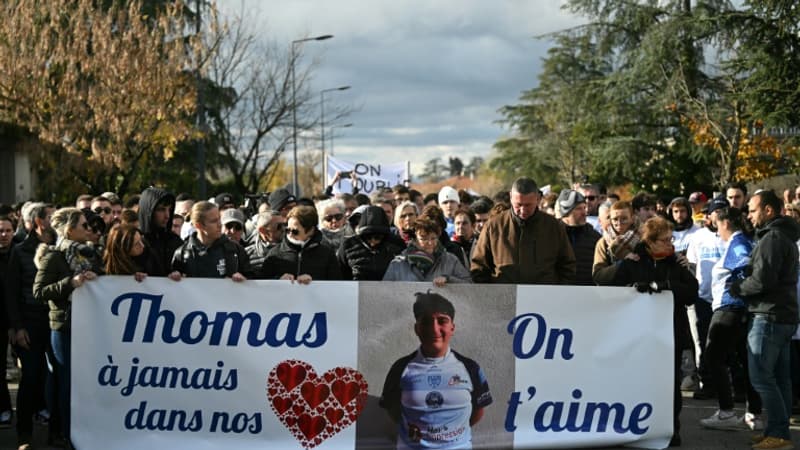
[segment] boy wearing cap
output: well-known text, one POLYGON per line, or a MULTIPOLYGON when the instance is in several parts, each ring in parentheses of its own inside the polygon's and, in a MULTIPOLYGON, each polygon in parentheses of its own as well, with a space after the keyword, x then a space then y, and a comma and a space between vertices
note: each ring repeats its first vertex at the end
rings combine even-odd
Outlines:
POLYGON ((396 361, 387 375, 379 404, 399 426, 398 448, 471 448, 471 427, 483 417, 483 409, 493 402, 487 380, 480 366, 474 361, 450 349, 449 344, 455 330, 453 305, 444 296, 430 292, 417 294, 413 309, 415 320, 414 330, 420 341, 420 347, 415 352, 396 361))
POLYGON ((244 227, 245 217, 243 212, 236 208, 229 208, 221 212, 221 220, 223 228, 223 231, 228 238, 230 240, 244 246, 242 238, 244 227))
POLYGON ((587 220, 588 206, 586 197, 578 191, 565 189, 559 195, 556 205, 561 221, 565 224, 565 229, 575 255, 576 263, 576 275, 575 284, 582 285, 595 285, 592 276, 595 248, 598 241, 602 237, 587 220))

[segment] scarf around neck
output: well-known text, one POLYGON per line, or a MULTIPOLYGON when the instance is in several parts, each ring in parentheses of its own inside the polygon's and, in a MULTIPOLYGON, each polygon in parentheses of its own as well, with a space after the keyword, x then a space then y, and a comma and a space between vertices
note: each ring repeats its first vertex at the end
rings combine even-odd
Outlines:
POLYGON ((626 255, 634 251, 634 249, 640 240, 637 230, 638 228, 636 221, 634 221, 629 230, 621 235, 617 233, 611 225, 606 228, 603 234, 603 237, 607 245, 613 261, 619 260, 623 259, 626 255))
POLYGON ((433 254, 427 252, 421 249, 415 241, 411 241, 408 245, 407 255, 407 259, 410 265, 417 268, 423 275, 427 275, 438 258, 442 248, 442 244, 437 241, 437 246, 433 253, 433 254))
POLYGON ((95 252, 93 248, 89 245, 64 238, 60 240, 56 247, 59 251, 63 252, 66 260, 73 274, 78 274, 89 270, 93 270, 95 252))

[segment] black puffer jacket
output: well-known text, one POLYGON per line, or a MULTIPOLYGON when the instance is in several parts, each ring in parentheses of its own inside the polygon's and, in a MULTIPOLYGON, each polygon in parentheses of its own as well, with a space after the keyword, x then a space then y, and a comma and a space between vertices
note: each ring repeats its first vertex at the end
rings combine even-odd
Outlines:
POLYGON ((341 280, 341 274, 335 253, 327 246, 322 244, 322 236, 319 230, 315 230, 313 235, 303 247, 290 243, 286 236, 281 243, 270 250, 262 266, 259 278, 264 279, 278 279, 284 274, 289 273, 296 277, 303 274, 310 275, 313 280, 341 280))
POLYGON ((139 203, 139 227, 142 231, 145 244, 145 253, 134 259, 139 267, 143 268, 148 275, 155 276, 165 276, 169 274, 173 255, 183 242, 180 237, 172 233, 172 216, 174 212, 175 198, 171 193, 161 189, 150 187, 142 192, 139 203), (153 221, 153 215, 158 204, 161 203, 169 204, 169 218, 166 228, 157 227, 153 221))
POLYGON ((337 256, 344 280, 368 280, 377 281, 382 280, 390 262, 406 247, 400 238, 390 232, 389 222, 382 207, 370 206, 363 211, 356 229, 356 235, 344 240, 337 253, 337 256), (373 249, 362 237, 370 234, 380 234, 384 236, 383 240, 373 249))
POLYGON ((800 226, 791 217, 781 216, 768 222, 756 231, 757 243, 752 253, 746 279, 735 281, 731 287, 731 293, 742 298, 747 302, 749 313, 768 314, 774 322, 791 324, 799 323, 796 286, 798 278, 798 250, 795 243, 800 237, 800 226))
POLYGON ((35 255, 40 241, 37 234, 32 230, 24 241, 14 246, 12 250, 7 271, 6 296, 6 306, 8 314, 8 326, 16 329, 25 328, 27 324, 40 322, 47 323, 49 308, 47 304, 37 301, 33 295, 33 284, 38 270, 34 261, 35 255))

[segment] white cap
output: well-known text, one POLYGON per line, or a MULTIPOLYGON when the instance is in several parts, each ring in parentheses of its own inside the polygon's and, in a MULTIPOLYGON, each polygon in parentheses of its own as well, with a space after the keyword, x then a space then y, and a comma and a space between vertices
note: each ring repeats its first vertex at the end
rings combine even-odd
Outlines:
POLYGON ((438 202, 440 205, 447 201, 453 201, 460 205, 460 199, 458 193, 454 188, 449 186, 444 186, 440 191, 438 195, 438 202))

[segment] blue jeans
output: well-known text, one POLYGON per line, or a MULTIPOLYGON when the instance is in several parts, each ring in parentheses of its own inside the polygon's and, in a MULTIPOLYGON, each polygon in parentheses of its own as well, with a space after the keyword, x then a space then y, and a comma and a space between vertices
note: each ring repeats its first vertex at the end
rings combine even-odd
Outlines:
POLYGON ((761 315, 755 315, 749 323, 748 334, 748 359, 750 380, 754 388, 760 396, 764 407, 768 412, 768 420, 764 431, 764 435, 790 440, 789 421, 792 403, 791 386, 790 362, 791 339, 797 328, 797 324, 785 324, 771 322, 761 315))
POLYGON ((57 408, 61 416, 62 435, 68 440, 70 439, 70 345, 71 335, 69 331, 65 332, 52 330, 51 337, 52 350, 54 355, 53 368, 55 377, 57 408))

